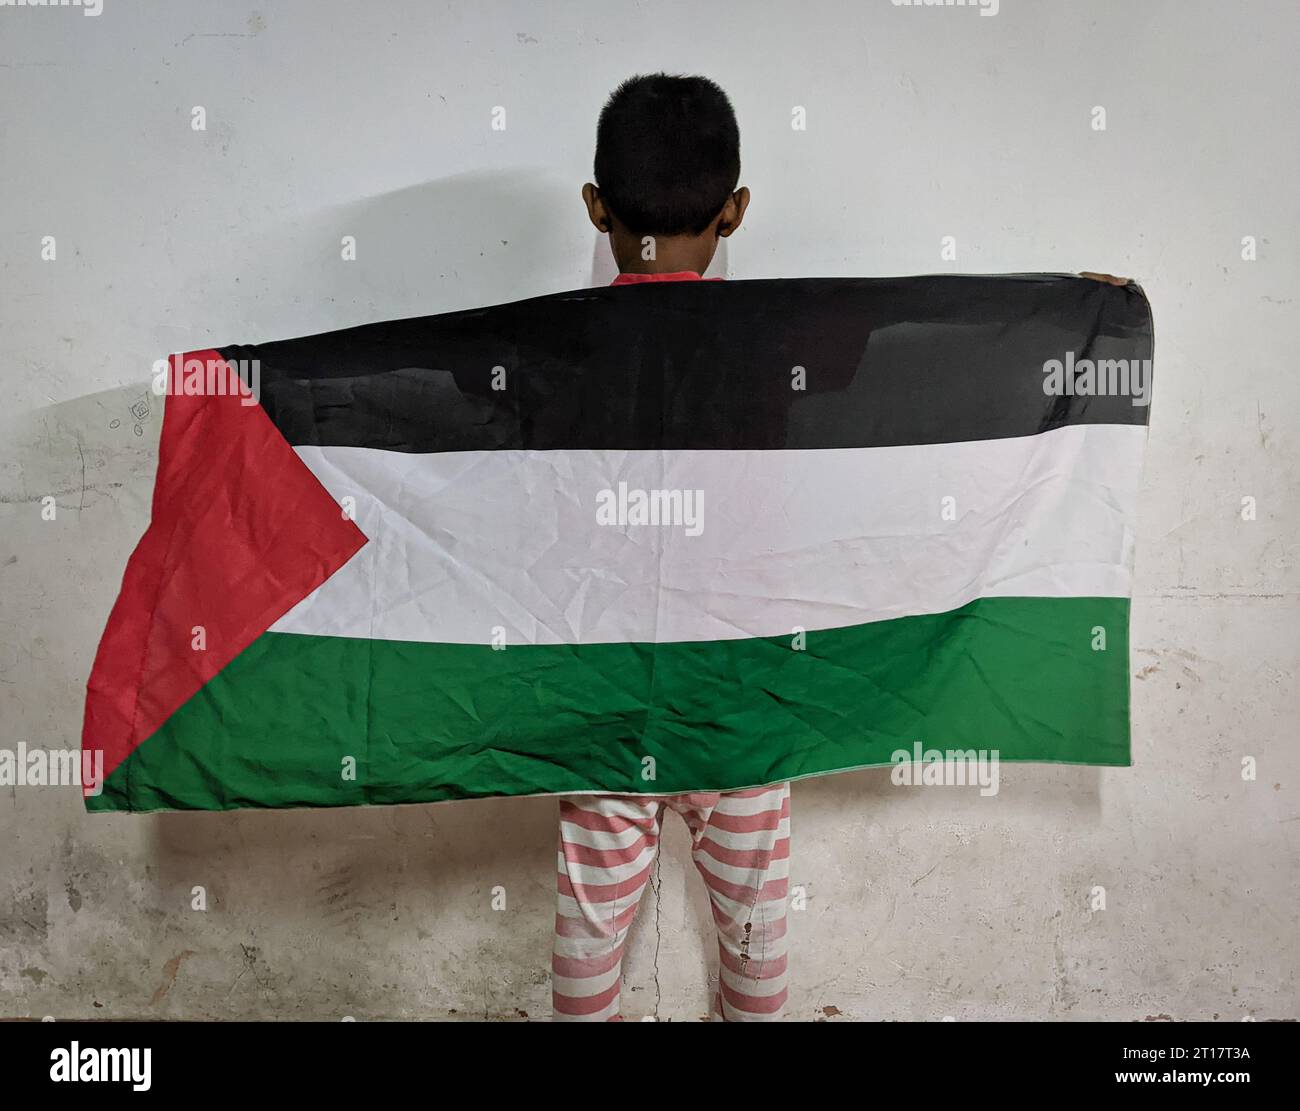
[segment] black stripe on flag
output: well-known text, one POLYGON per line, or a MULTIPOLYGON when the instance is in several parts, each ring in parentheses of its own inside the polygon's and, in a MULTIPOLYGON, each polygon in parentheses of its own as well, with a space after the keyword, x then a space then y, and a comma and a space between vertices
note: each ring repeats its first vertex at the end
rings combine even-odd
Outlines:
POLYGON ((1074 424, 1144 425, 1150 409, 1127 395, 1050 395, 1044 388, 1048 360, 1145 360, 1147 391, 1153 335, 1149 307, 1142 291, 1064 275, 1027 275, 652 283, 563 293, 486 308, 373 324, 293 340, 222 348, 227 360, 258 360, 261 404, 292 445, 351 446, 411 452, 511 449, 803 449, 890 446, 1019 437, 1074 424))

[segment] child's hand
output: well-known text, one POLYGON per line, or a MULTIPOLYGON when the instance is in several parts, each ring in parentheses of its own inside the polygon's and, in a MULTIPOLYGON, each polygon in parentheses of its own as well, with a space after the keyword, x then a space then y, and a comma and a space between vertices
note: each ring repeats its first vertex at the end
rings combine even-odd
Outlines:
POLYGON ((1079 276, 1119 286, 1123 286, 1129 284, 1129 279, 1108 274, 1093 272, 1080 272, 1079 276))

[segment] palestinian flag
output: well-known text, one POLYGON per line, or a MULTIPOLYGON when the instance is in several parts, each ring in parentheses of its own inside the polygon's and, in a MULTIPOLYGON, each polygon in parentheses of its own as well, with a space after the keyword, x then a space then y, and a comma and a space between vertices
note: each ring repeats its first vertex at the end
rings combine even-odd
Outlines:
POLYGON ((151 524, 130 561, 90 678, 83 746, 103 750, 106 781, 90 810, 210 809, 407 803, 496 795, 736 789, 891 762, 915 747, 996 752, 1001 760, 1129 764, 1128 623, 1136 500, 1150 401, 1151 320, 1143 292, 1061 275, 651 283, 589 290, 279 342, 193 353, 172 358, 151 524))

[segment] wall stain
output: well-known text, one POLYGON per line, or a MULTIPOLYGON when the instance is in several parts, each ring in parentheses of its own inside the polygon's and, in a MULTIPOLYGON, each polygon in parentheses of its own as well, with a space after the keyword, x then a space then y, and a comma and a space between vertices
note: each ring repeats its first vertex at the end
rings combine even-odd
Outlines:
POLYGON ((194 950, 184 950, 168 960, 163 967, 163 980, 150 999, 150 1006, 156 1006, 161 1003, 175 983, 180 968, 185 959, 196 954, 194 950))

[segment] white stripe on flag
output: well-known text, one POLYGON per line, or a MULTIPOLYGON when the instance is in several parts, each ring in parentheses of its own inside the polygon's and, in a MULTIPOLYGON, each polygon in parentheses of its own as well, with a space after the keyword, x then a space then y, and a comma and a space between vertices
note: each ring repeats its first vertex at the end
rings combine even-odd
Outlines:
POLYGON ((349 563, 272 627, 277 632, 413 641, 489 644, 500 626, 507 644, 694 641, 789 635, 795 627, 816 630, 954 609, 982 596, 1129 596, 1135 514, 1145 427, 1087 425, 1060 428, 1037 436, 935 445, 788 451, 506 451, 417 454, 342 447, 298 447, 298 454, 336 498, 354 497, 357 523, 372 540, 349 563), (617 499, 620 482, 630 491, 703 491, 701 531, 694 536, 684 500, 677 525, 598 524, 598 496, 607 489, 617 499))

